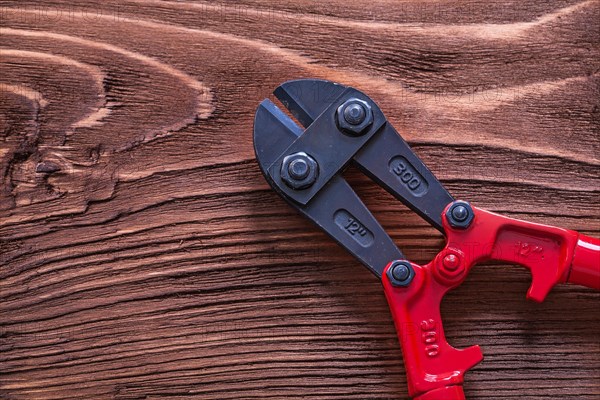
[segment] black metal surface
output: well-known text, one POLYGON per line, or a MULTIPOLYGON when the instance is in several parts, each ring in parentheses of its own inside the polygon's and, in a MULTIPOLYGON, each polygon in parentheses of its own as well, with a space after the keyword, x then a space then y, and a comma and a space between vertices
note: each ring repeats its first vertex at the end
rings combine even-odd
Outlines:
POLYGON ((380 277, 387 264, 394 260, 401 260, 405 257, 340 174, 350 159, 367 175, 442 232, 442 213, 446 206, 455 200, 451 196, 385 118, 378 106, 366 95, 352 88, 322 80, 299 80, 283 83, 274 93, 306 129, 304 130, 268 99, 263 101, 257 110, 254 129, 255 152, 263 173, 270 184, 287 202, 319 226, 371 270, 380 277), (362 110, 352 104, 363 102, 369 105, 362 110), (359 127, 348 132, 346 125, 359 127), (291 164, 297 159, 303 164, 291 164))
POLYGON ((320 114, 340 97, 347 87, 330 81, 311 79, 303 79, 289 81, 282 84, 274 91, 274 94, 291 113, 304 127, 308 127, 320 114))
POLYGON ((433 174, 413 152, 409 146, 389 123, 375 136, 354 156, 354 160, 359 169, 418 214, 443 234, 442 215, 445 207, 454 200, 433 174))
POLYGON ((308 218, 314 222, 365 265, 377 276, 381 278, 384 268, 393 260, 406 258, 401 252, 346 181, 339 174, 334 176, 315 196, 307 205, 301 205, 295 202, 279 189, 268 174, 268 169, 303 131, 299 126, 269 100, 264 100, 258 108, 255 119, 254 132, 254 144, 256 156, 262 171, 270 185, 291 205, 308 218))
POLYGON ((301 204, 306 204, 328 183, 330 179, 347 165, 350 160, 378 131, 386 121, 384 115, 378 107, 372 105, 372 122, 368 128, 364 123, 360 125, 366 130, 362 135, 350 135, 342 133, 336 124, 338 107, 351 99, 355 101, 360 100, 366 103, 372 102, 367 96, 353 88, 348 88, 332 103, 327 105, 327 107, 311 125, 297 138, 290 145, 268 169, 268 174, 279 189, 292 199, 301 204), (319 173, 313 185, 302 190, 293 188, 283 182, 281 173, 284 157, 303 151, 315 160, 319 166, 319 173))
MULTIPOLYGON (((388 123, 354 156, 353 161, 363 172, 431 224, 437 229, 443 233, 442 218, 443 209, 454 199, 432 173, 414 153, 410 147, 392 126, 388 123)), ((310 126, 320 115, 325 107, 329 106, 336 100, 335 96, 341 93, 343 86, 331 82, 319 80, 297 80, 284 83, 274 93, 292 113, 306 127, 310 126), (311 92, 311 88, 317 90, 316 94, 311 92), (323 102, 319 108, 319 100, 323 102), (329 90, 332 94, 328 95, 329 90)))

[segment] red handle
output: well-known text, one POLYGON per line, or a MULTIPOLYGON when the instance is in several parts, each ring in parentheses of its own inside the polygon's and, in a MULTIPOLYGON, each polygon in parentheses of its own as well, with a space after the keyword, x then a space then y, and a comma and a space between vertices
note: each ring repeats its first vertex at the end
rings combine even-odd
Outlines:
POLYGON ((489 260, 496 260, 523 265, 531 271, 532 283, 526 297, 541 303, 555 284, 567 282, 579 284, 600 290, 600 241, 580 234, 571 230, 513 219, 474 207, 473 206, 474 218, 470 226, 466 229, 453 228, 444 217, 444 225, 448 239, 446 249, 460 250, 465 254, 464 267, 467 272, 474 264, 489 260))
POLYGON ((408 381, 409 393, 416 400, 465 400, 462 386, 465 373, 484 358, 478 346, 458 350, 447 344, 440 316, 440 303, 446 292, 463 282, 471 268, 477 263, 492 259, 521 264, 531 271, 533 281, 526 297, 541 302, 554 285, 563 281, 600 289, 600 240, 588 237, 573 231, 509 218, 473 207, 473 220, 467 229, 454 228, 449 224, 445 212, 443 218, 448 241, 445 247, 432 262, 424 266, 410 264, 414 273, 408 283, 394 286, 393 263, 387 266, 383 275, 383 286, 391 310, 402 349, 408 381))
POLYGON ((600 290, 600 239, 594 238, 579 234, 579 235, 567 281, 570 283, 581 285, 600 290))
POLYGON ((447 291, 461 282, 463 278, 459 276, 449 282, 445 279, 441 279, 436 270, 441 259, 439 255, 435 260, 424 266, 411 264, 415 276, 407 287, 394 286, 390 280, 389 271, 395 263, 388 265, 383 276, 383 286, 395 324, 403 355, 407 376, 409 395, 417 400, 465 400, 462 386, 465 372, 482 360, 483 356, 478 345, 462 350, 455 349, 447 343, 444 332, 440 315, 440 302, 447 291))

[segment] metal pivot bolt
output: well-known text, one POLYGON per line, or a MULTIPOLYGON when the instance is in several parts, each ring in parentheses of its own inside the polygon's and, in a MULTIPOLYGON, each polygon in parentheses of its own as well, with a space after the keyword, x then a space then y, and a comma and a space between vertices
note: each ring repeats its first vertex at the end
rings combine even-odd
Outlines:
POLYGON ((313 185, 317 179, 319 170, 318 163, 309 155, 303 152, 299 152, 286 156, 283 160, 280 173, 282 179, 290 188, 298 190, 305 189, 313 185))
POLYGON ((464 263, 463 255, 459 252, 452 249, 448 249, 438 254, 435 260, 435 266, 440 278, 447 282, 455 282, 463 277, 466 270, 466 266, 464 263))
POLYGON ((411 264, 407 261, 401 260, 394 261, 387 271, 387 276, 392 285, 398 287, 406 287, 410 285, 415 276, 415 272, 411 264))
POLYGON ((368 127, 372 125, 374 119, 371 106, 365 101, 355 98, 350 98, 341 105, 337 110, 337 120, 339 129, 353 136, 359 136, 366 133, 368 127))
POLYGON ((460 265, 460 259, 454 254, 449 254, 444 257, 443 261, 443 265, 446 269, 450 271, 454 271, 457 270, 460 265))
POLYGON ((288 172, 291 178, 295 180, 300 180, 305 179, 309 175, 310 171, 310 167, 308 163, 305 159, 301 158, 295 158, 289 163, 288 168, 288 172))
POLYGON ((474 212, 472 208, 468 202, 462 201, 455 201, 448 209, 446 213, 446 217, 449 223, 453 228, 464 229, 468 228, 471 224, 474 218, 474 212))
POLYGON ((366 115, 366 111, 362 104, 355 102, 347 106, 344 110, 344 118, 349 124, 354 125, 358 125, 362 123, 365 119, 366 115))

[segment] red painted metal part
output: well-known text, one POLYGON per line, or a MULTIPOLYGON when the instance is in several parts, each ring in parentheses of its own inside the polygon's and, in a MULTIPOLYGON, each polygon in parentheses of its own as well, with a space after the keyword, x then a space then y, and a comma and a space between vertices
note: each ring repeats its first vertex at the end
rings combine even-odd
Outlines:
POLYGON ((590 287, 595 289, 600 290, 600 273, 599 269, 600 261, 600 239, 593 238, 580 234, 578 240, 573 259, 570 272, 566 282, 590 287))
POLYGON ((395 323, 402 349, 408 378, 409 394, 417 400, 461 400, 465 398, 462 387, 465 372, 482 360, 483 356, 477 345, 460 351, 446 342, 440 315, 440 303, 446 292, 462 283, 470 270, 475 264, 490 260, 496 260, 523 265, 531 271, 532 282, 527 294, 528 298, 541 303, 553 286, 558 283, 571 282, 600 290, 600 240, 588 237, 573 231, 509 218, 473 207, 475 219, 467 229, 453 229, 444 216, 444 227, 447 234, 447 245, 429 264, 422 266, 411 264, 415 271, 414 281, 407 287, 394 287, 384 272, 383 283, 385 292, 395 323))

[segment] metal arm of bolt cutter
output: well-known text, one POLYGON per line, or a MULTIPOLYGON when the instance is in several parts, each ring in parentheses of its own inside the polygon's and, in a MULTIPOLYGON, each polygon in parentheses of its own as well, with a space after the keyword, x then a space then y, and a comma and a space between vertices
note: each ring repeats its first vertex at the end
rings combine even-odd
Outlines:
POLYGON ((269 100, 264 101, 257 112, 255 123, 255 147, 257 158, 268 181, 291 205, 322 228, 383 280, 384 289, 393 315, 402 347, 409 383, 409 393, 421 400, 442 399, 464 399, 462 385, 464 373, 483 358, 477 346, 462 350, 453 349, 445 340, 439 310, 441 299, 447 291, 461 283, 474 263, 494 259, 522 264, 532 271, 533 280, 527 297, 540 302, 555 283, 570 282, 600 289, 600 241, 567 230, 515 220, 475 208, 471 208, 472 220, 467 227, 455 228, 449 223, 447 213, 453 199, 389 124, 372 100, 358 91, 324 81, 293 81, 280 86, 274 93, 307 128, 304 132, 269 100), (409 285, 395 286, 388 276, 394 260, 403 259, 403 255, 339 173, 351 159, 368 175, 447 235, 448 243, 432 262, 424 266, 412 264, 413 278, 409 285), (297 151, 306 152, 324 166, 324 173, 305 189, 292 189, 283 182, 279 172, 284 158, 297 151), (350 95, 368 103, 375 109, 372 129, 352 138, 338 131, 335 121, 339 107, 348 102, 350 95), (321 92, 321 97, 310 92, 310 88, 321 92), (339 141, 343 141, 339 149, 335 148, 339 141))

